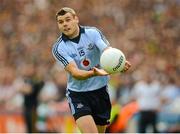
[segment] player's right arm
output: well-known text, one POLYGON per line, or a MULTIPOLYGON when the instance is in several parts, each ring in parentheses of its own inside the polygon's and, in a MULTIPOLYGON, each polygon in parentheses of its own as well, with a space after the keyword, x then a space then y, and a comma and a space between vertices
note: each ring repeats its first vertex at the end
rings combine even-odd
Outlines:
POLYGON ((72 62, 68 64, 65 68, 66 71, 70 73, 73 77, 79 80, 84 80, 91 77, 96 76, 101 76, 108 75, 108 73, 101 69, 93 68, 93 69, 88 71, 79 69, 76 64, 75 62, 72 62))
POLYGON ((52 52, 54 57, 59 64, 63 66, 65 70, 69 73, 76 79, 80 80, 84 80, 91 77, 96 76, 101 76, 108 75, 108 73, 101 69, 93 68, 93 69, 88 71, 79 69, 76 63, 73 58, 70 57, 67 53, 62 47, 60 48, 59 49, 58 44, 57 44, 53 46, 52 52))

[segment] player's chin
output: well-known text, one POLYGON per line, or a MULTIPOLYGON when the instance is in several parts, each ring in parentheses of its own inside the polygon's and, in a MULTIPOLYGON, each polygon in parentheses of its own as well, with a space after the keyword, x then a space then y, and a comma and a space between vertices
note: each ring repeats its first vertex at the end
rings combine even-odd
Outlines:
POLYGON ((72 37, 74 35, 70 32, 66 32, 65 35, 69 37, 72 37))
POLYGON ((63 31, 63 34, 67 36, 69 36, 69 33, 67 31, 63 31))

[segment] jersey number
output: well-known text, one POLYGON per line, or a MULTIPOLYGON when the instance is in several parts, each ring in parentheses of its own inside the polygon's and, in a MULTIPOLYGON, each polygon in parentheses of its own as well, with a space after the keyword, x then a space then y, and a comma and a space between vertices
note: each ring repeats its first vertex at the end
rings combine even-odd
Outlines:
POLYGON ((82 48, 79 52, 80 56, 84 56, 85 54, 85 53, 82 48))

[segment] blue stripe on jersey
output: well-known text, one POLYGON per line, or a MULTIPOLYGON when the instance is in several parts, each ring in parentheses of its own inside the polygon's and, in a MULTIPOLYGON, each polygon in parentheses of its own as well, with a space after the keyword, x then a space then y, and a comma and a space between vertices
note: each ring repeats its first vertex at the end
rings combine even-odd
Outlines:
POLYGON ((57 44, 56 47, 53 52, 54 52, 54 54, 58 60, 62 62, 65 67, 68 63, 68 62, 63 56, 58 53, 57 48, 57 44))
POLYGON ((62 62, 64 66, 66 66, 70 63, 61 55, 60 54, 58 51, 58 49, 57 49, 59 44, 62 40, 62 38, 60 38, 55 44, 55 45, 53 49, 54 56, 60 61, 62 62))
POLYGON ((84 26, 84 28, 89 29, 94 29, 99 32, 100 35, 102 40, 109 46, 110 46, 109 42, 107 40, 100 30, 95 27, 84 26))

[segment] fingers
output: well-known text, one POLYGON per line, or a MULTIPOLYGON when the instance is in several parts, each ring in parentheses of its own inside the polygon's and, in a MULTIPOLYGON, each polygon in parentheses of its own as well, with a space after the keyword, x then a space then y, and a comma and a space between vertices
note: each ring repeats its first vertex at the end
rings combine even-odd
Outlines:
POLYGON ((128 69, 129 68, 124 68, 121 72, 123 73, 127 71, 128 69))
POLYGON ((131 65, 129 61, 126 61, 124 69, 121 71, 123 73, 127 71, 128 70, 130 70, 128 69, 132 66, 131 65))
POLYGON ((93 67, 93 72, 94 70, 95 75, 102 76, 108 75, 110 74, 105 71, 106 70, 95 68, 97 67, 93 67))
POLYGON ((128 61, 126 61, 125 66, 130 67, 131 67, 131 63, 128 61))
POLYGON ((92 69, 96 74, 98 71, 99 70, 95 67, 93 67, 92 69))

